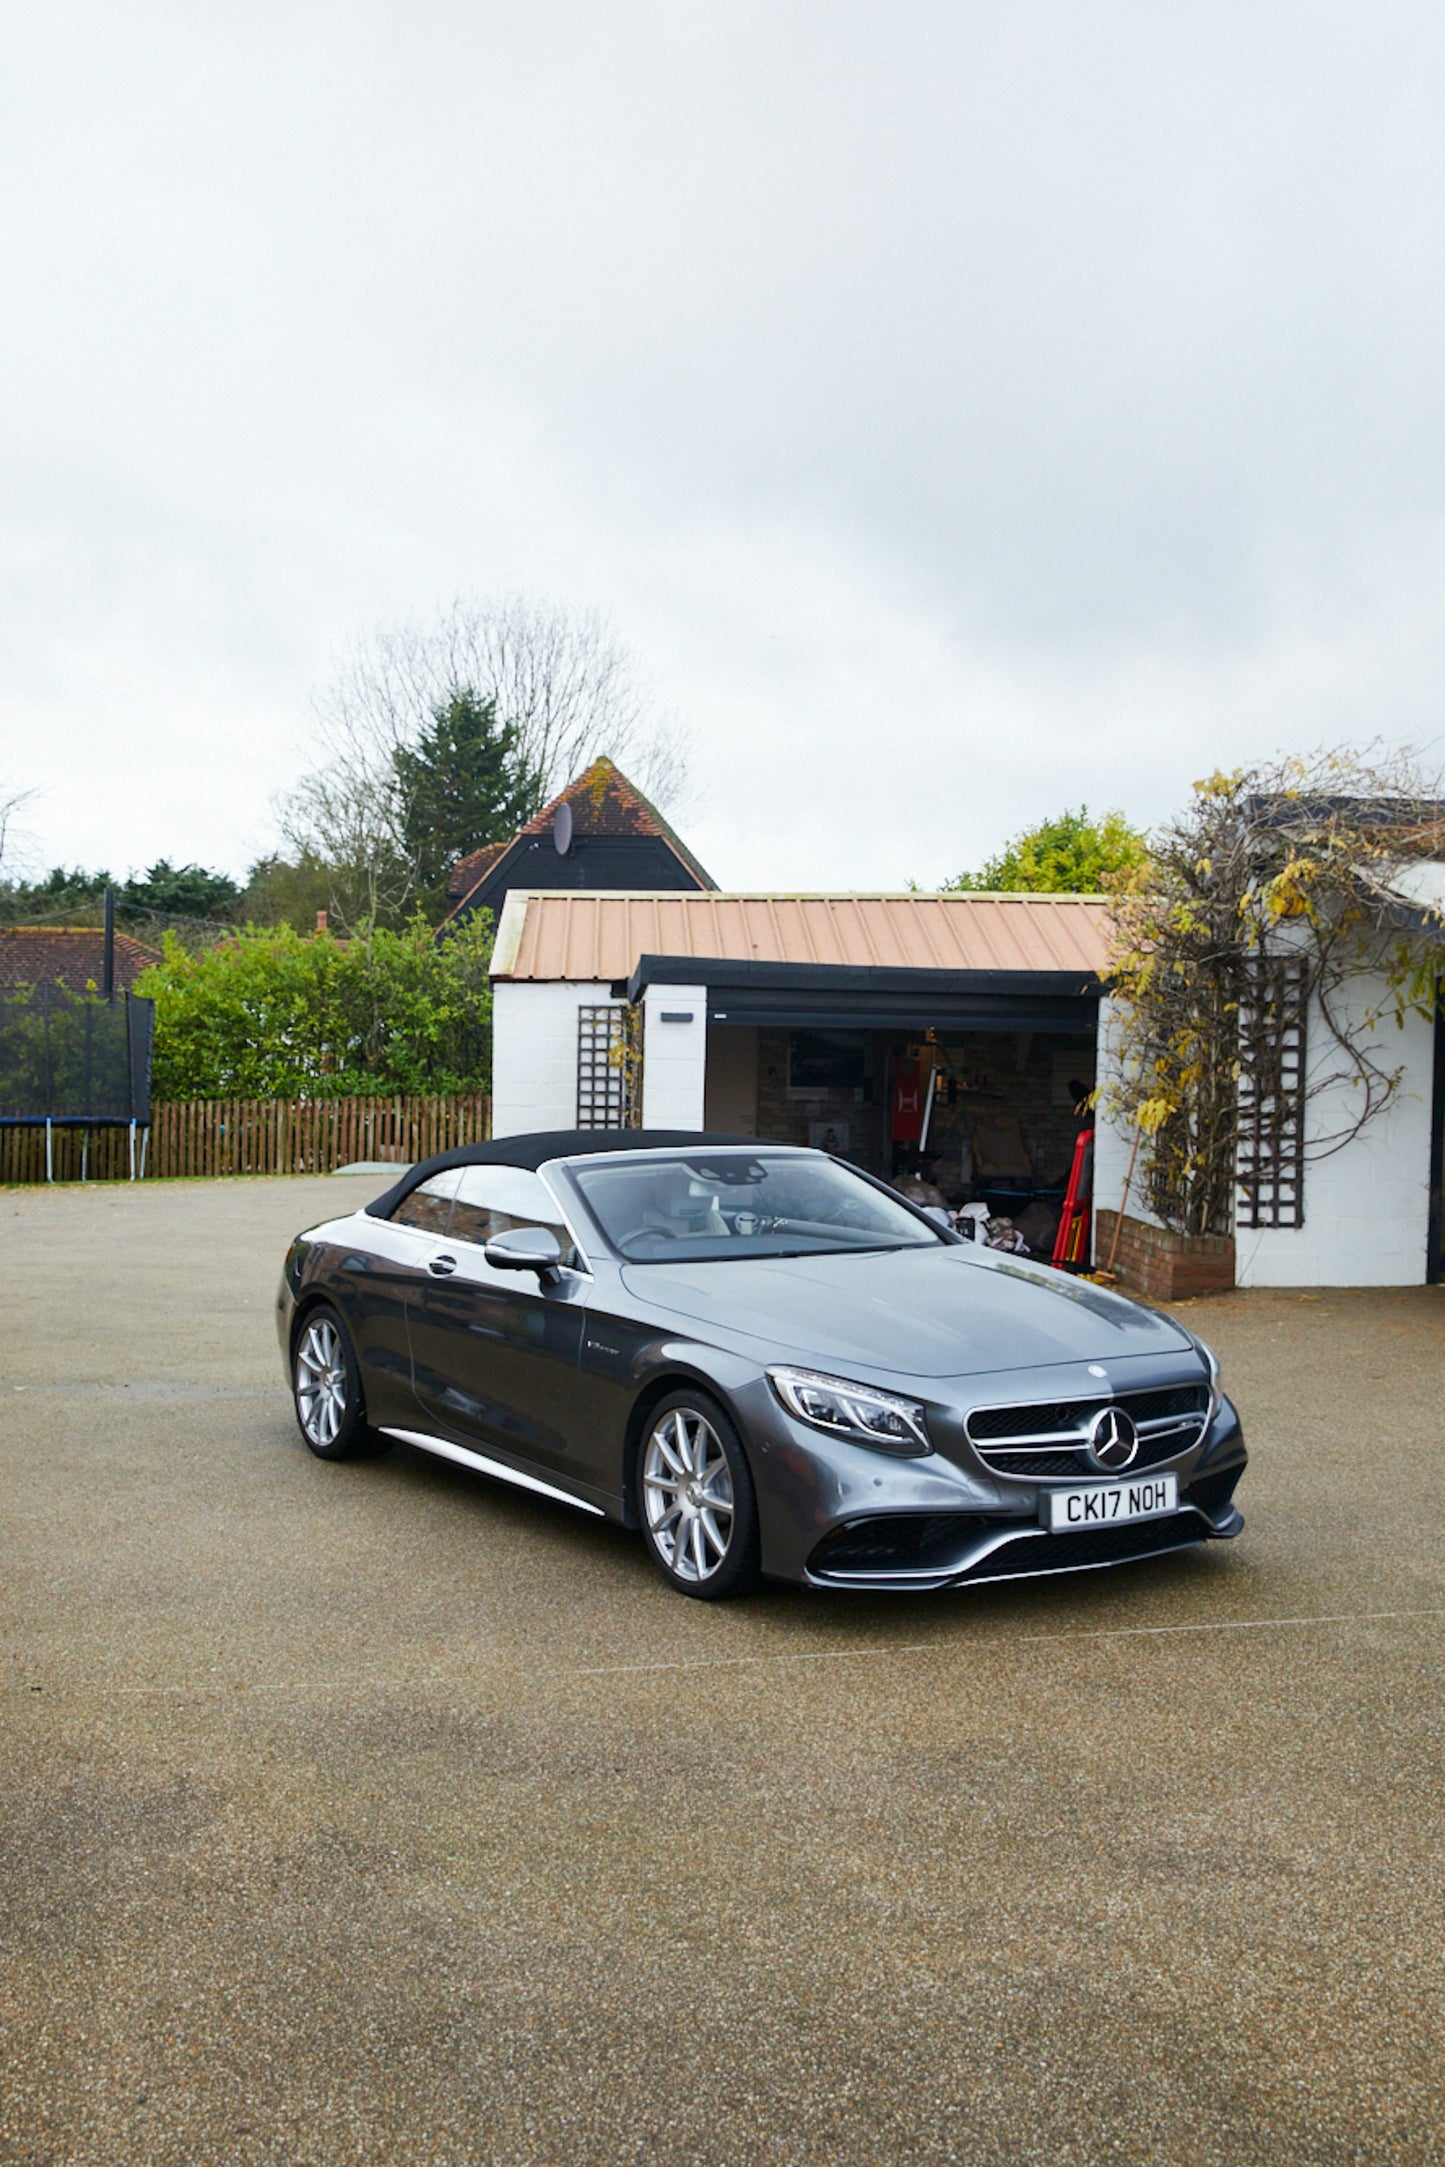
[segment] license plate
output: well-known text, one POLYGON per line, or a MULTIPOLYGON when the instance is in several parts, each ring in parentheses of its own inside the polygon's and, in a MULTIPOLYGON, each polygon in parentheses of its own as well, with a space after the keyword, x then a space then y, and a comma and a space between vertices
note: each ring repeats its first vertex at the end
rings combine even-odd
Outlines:
POLYGON ((1046 1524, 1050 1531, 1085 1529, 1163 1516, 1177 1510, 1177 1478, 1171 1474, 1126 1481, 1053 1490, 1045 1494, 1046 1524))

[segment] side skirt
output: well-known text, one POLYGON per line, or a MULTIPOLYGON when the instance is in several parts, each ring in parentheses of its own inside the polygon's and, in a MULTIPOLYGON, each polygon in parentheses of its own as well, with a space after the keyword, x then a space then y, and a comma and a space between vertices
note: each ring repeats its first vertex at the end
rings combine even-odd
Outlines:
POLYGON ((601 1508, 565 1490, 447 1440, 408 1429, 381 1425, 381 1433, 435 1455, 447 1458, 470 1469, 499 1479, 599 1517, 607 1517, 601 1508))

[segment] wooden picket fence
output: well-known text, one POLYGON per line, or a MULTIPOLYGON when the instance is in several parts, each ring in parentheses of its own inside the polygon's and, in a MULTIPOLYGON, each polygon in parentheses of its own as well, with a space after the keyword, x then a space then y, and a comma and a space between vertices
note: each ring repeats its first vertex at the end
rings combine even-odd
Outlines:
MULTIPOLYGON (((291 1102, 229 1099, 154 1104, 144 1167, 146 1179, 260 1174, 325 1173, 352 1162, 370 1160, 404 1164, 490 1135, 490 1097, 478 1093, 449 1097, 342 1098, 291 1102)), ((51 1135, 52 1167, 56 1181, 127 1179, 130 1167, 130 1131, 98 1128, 90 1131, 56 1128, 51 1135)), ((46 1178, 46 1141, 44 1127, 0 1129, 0 1184, 43 1182, 46 1178)))
MULTIPOLYGON (((53 1177, 56 1181, 125 1180, 130 1167, 130 1131, 110 1128, 87 1131, 56 1128, 51 1135, 53 1177)), ((43 1127, 0 1128, 0 1185, 42 1183, 46 1180, 46 1135, 43 1127)))

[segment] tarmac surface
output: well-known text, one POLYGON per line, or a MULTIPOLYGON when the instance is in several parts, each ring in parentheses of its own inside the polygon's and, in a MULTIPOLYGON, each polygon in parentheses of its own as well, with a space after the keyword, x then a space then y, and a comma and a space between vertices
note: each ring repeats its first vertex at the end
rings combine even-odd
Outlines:
POLYGON ((339 1178, 0 1192, 0 2159, 7 2163, 683 2163, 1445 2161, 1445 1291, 1233 1295, 1186 1311, 1220 1353, 1253 1450, 1240 1542, 1120 1570, 932 1599, 825 1598, 772 1588, 743 1606, 690 1604, 653 1577, 636 1539, 410 1451, 337 1467, 312 1459, 296 1434, 272 1336, 271 1299, 286 1237, 377 1185, 339 1178))

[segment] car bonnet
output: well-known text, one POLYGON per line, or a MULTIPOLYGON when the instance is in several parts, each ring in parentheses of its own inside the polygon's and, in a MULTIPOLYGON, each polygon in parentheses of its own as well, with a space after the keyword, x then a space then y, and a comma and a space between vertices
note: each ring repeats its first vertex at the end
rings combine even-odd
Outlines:
POLYGON ((625 1265, 620 1276, 633 1300, 659 1316, 673 1315, 708 1327, 708 1336, 762 1343, 771 1359, 800 1359, 838 1369, 851 1365, 928 1377, 1182 1351, 1192 1343, 1169 1319, 1096 1286, 1020 1260, 949 1245, 937 1248, 681 1264, 625 1265))

